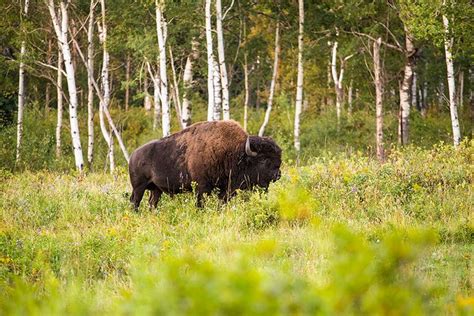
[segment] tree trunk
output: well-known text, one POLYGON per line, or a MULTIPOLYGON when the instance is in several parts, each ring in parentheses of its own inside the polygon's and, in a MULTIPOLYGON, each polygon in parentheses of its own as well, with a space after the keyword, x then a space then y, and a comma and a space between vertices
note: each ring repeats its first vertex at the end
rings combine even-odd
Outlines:
POLYGON ((214 65, 213 46, 212 35, 211 12, 211 0, 206 0, 205 7, 205 18, 206 40, 207 51, 208 73, 208 105, 207 120, 212 122, 214 115, 214 104, 215 100, 214 93, 214 77, 213 79, 214 71, 214 65))
POLYGON ((74 155, 76 168, 81 172, 83 169, 84 163, 82 150, 79 131, 79 126, 77 116, 77 93, 75 77, 75 70, 72 63, 71 53, 67 36, 68 32, 68 15, 65 2, 60 2, 61 16, 61 26, 59 23, 55 10, 55 6, 53 0, 49 0, 48 5, 49 10, 57 37, 61 47, 64 60, 65 70, 67 75, 67 79, 69 98, 69 106, 70 128, 74 155))
MULTIPOLYGON (((102 88, 102 93, 103 99, 100 103, 99 115, 100 121, 100 125, 103 136, 108 146, 108 153, 110 165, 110 172, 113 173, 115 169, 114 153, 113 144, 113 135, 107 129, 105 122, 104 115, 104 111, 108 108, 110 101, 109 69, 109 64, 110 58, 107 47, 107 30, 105 18, 105 0, 101 0, 102 24, 99 30, 100 34, 99 37, 101 42, 103 46, 103 59, 101 76, 102 88)), ((90 74, 89 75, 90 78, 94 78, 90 74)))
POLYGON ((379 37, 373 44, 374 73, 374 80, 376 91, 376 147, 377 157, 380 162, 384 161, 384 156, 383 133, 383 92, 382 69, 380 55, 381 38, 379 37))
POLYGON ((409 129, 410 99, 410 92, 412 84, 413 75, 414 59, 415 49, 413 44, 411 35, 405 26, 405 58, 404 75, 400 87, 399 91, 400 97, 400 112, 399 117, 398 138, 400 145, 407 145, 409 140, 409 129))
POLYGON ((91 0, 90 7, 88 29, 87 36, 88 40, 87 59, 88 66, 91 71, 92 72, 88 72, 88 85, 87 83, 88 91, 87 105, 88 113, 88 154, 87 154, 89 166, 91 166, 93 161, 94 137, 94 114, 93 107, 94 95, 94 91, 92 83, 92 79, 94 76, 93 70, 94 68, 94 50, 93 43, 94 21, 94 13, 95 1, 91 0))
POLYGON ((265 115, 264 120, 260 128, 258 135, 263 136, 266 127, 269 121, 274 95, 275 88, 278 72, 278 67, 280 50, 279 29, 280 25, 278 19, 276 24, 275 39, 274 62, 273 68, 272 81, 271 81, 269 97, 266 111, 265 115))
POLYGON ((127 54, 126 62, 126 66, 125 81, 126 79, 125 88, 125 109, 127 112, 129 108, 129 104, 130 86, 129 88, 130 77, 131 59, 129 54, 127 54))
POLYGON ((182 127, 185 128, 191 125, 191 103, 189 99, 189 96, 192 88, 193 78, 192 68, 193 60, 195 53, 197 43, 193 39, 192 46, 192 51, 187 57, 183 77, 183 83, 184 87, 182 107, 181 113, 182 127))
POLYGON ((336 97, 336 104, 337 126, 338 130, 340 126, 340 121, 342 109, 342 105, 344 97, 344 92, 342 82, 344 74, 345 66, 346 61, 353 57, 355 55, 353 54, 345 57, 341 62, 339 76, 337 72, 337 67, 336 63, 337 51, 338 42, 336 40, 333 44, 331 64, 331 71, 333 79, 335 89, 336 97))
POLYGON ((171 95, 174 96, 174 104, 178 119, 181 129, 185 127, 182 122, 181 107, 180 95, 178 83, 177 78, 174 61, 172 50, 170 45, 169 48, 170 58, 170 62, 172 71, 173 85, 173 92, 175 92, 171 95))
POLYGON ((413 75, 412 81, 411 96, 411 107, 414 108, 420 109, 419 107, 417 95, 417 74, 414 70, 413 75))
POLYGON ((155 0, 156 10, 156 21, 158 41, 159 52, 160 70, 160 90, 162 113, 162 125, 163 137, 170 135, 170 113, 168 97, 167 67, 166 66, 166 43, 167 29, 165 20, 163 16, 162 11, 165 3, 160 0, 155 0))
POLYGON ((458 100, 458 104, 460 109, 462 109, 463 105, 464 83, 464 71, 462 70, 459 71, 458 79, 459 85, 458 100))
MULTIPOLYGON (((144 73, 144 81, 143 85, 144 93, 144 107, 146 111, 150 111, 152 107, 150 97, 148 90, 149 86, 148 74, 146 70, 144 73)), ((153 77, 152 80, 153 82, 153 77)))
POLYGON ((247 131, 248 129, 248 114, 249 94, 249 88, 248 71, 247 52, 246 52, 244 56, 244 63, 243 67, 244 73, 244 84, 245 88, 244 107, 244 124, 243 122, 244 130, 247 131))
MULTIPOLYGON (((19 76, 18 104, 17 125, 17 134, 16 157, 16 163, 20 162, 20 153, 23 134, 23 116, 25 100, 25 67, 24 58, 26 51, 26 42, 24 38, 21 43, 20 55, 19 76)), ((26 17, 28 12, 29 0, 25 0, 23 11, 21 15, 26 17)))
MULTIPOLYGON (((453 137, 453 141, 455 148, 459 145, 461 138, 460 128, 459 124, 457 108, 455 97, 455 85, 454 70, 452 54, 453 43, 453 39, 450 34, 450 30, 449 21, 445 14, 443 16, 443 23, 445 31, 445 38, 444 42, 447 73, 448 89, 449 93, 450 111, 452 125, 453 137)), ((443 4, 446 4, 446 1, 443 1, 443 4)))
POLYGON ((56 156, 58 159, 61 155, 61 131, 62 125, 63 107, 62 84, 62 66, 63 60, 60 46, 58 47, 57 74, 57 114, 56 137, 56 156))
POLYGON ((303 45, 304 17, 304 0, 298 0, 299 8, 299 21, 298 44, 298 55, 297 78, 297 86, 295 108, 294 136, 294 145, 299 157, 300 147, 300 116, 302 108, 303 92, 303 45))
POLYGON ((227 71, 225 61, 224 42, 222 22, 222 13, 221 0, 216 0, 216 23, 218 54, 218 58, 220 74, 221 78, 222 96, 222 104, 223 120, 230 120, 229 97, 228 82, 227 71))
POLYGON ((219 72, 220 71, 219 66, 217 62, 214 57, 213 63, 214 65, 214 72, 213 76, 214 84, 214 99, 213 120, 215 121, 220 120, 221 116, 220 116, 222 104, 221 91, 221 87, 222 88, 220 79, 221 79, 219 72))

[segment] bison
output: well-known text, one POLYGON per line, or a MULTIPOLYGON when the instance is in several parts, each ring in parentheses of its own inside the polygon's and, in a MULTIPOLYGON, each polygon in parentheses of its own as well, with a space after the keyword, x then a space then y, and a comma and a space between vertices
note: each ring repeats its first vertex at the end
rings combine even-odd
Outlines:
POLYGON ((193 190, 193 183, 196 183, 197 206, 202 208, 202 199, 204 194, 208 194, 217 189, 219 199, 225 202, 235 194, 236 190, 250 189, 256 186, 267 189, 270 183, 280 179, 281 149, 270 137, 249 136, 236 121, 215 121, 196 123, 181 131, 159 140, 152 141, 138 148, 132 153, 129 163, 129 171, 130 179, 133 190, 130 199, 137 210, 146 190, 150 191, 149 206, 155 209, 163 192, 172 195, 179 193, 193 190))

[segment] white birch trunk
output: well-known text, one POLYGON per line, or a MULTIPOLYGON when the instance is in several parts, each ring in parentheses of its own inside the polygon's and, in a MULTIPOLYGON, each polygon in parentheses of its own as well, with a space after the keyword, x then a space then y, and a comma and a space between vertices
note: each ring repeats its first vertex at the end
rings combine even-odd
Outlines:
POLYGON ((57 113, 56 136, 56 156, 58 159, 61 155, 61 133, 62 125, 63 107, 62 84, 62 66, 63 60, 60 46, 58 47, 57 74, 57 113))
POLYGON ((221 91, 221 87, 222 89, 220 78, 221 80, 221 77, 219 73, 219 66, 217 62, 214 57, 213 63, 214 65, 214 72, 213 76, 214 84, 214 99, 213 120, 215 121, 220 120, 221 116, 220 117, 222 104, 221 91))
POLYGON ((407 145, 409 138, 409 123, 410 105, 411 101, 410 96, 410 90, 412 85, 413 71, 413 63, 414 47, 411 36, 408 31, 405 26, 405 57, 404 76, 401 83, 399 91, 400 97, 400 110, 399 117, 398 138, 400 145, 407 145))
POLYGON ((214 77, 213 79, 214 71, 214 66, 213 45, 212 36, 211 13, 211 0, 206 0, 205 7, 205 17, 206 39, 207 52, 208 72, 208 107, 207 120, 212 122, 214 115, 214 104, 215 100, 214 93, 214 77))
POLYGON ((296 150, 299 156, 300 148, 300 116, 302 108, 303 92, 303 47, 304 17, 304 0, 299 0, 299 21, 298 44, 298 57, 297 80, 297 86, 295 108, 294 136, 294 145, 296 150))
POLYGON ((166 24, 165 20, 163 16, 162 10, 164 6, 164 2, 159 0, 155 0, 156 10, 156 22, 158 42, 159 53, 160 69, 160 90, 162 113, 162 125, 163 137, 170 135, 170 113, 168 97, 167 67, 166 66, 166 24))
MULTIPOLYGON (((24 58, 26 51, 26 41, 23 39, 21 43, 20 55, 19 76, 18 104, 17 123, 17 133, 16 156, 16 163, 18 163, 20 159, 20 153, 21 145, 23 134, 23 116, 25 100, 25 69, 24 58)), ((29 4, 29 0, 26 0, 24 4, 22 15, 27 16, 29 4)))
POLYGON ((94 75, 93 71, 94 67, 94 50, 93 43, 94 21, 94 13, 95 1, 91 0, 90 7, 88 29, 87 36, 88 40, 87 61, 89 69, 91 69, 91 72, 88 72, 88 97, 87 101, 88 115, 88 146, 87 157, 89 165, 91 165, 93 161, 94 137, 94 114, 93 110, 94 90, 92 83, 92 79, 94 75))
MULTIPOLYGON (((443 14, 443 23, 445 31, 445 38, 444 42, 446 63, 447 71, 447 76, 449 97, 450 107, 450 112, 452 125, 453 137, 453 141, 455 148, 459 145, 461 138, 460 128, 459 124, 457 108, 455 97, 455 85, 454 70, 452 53, 453 43, 453 39, 450 34, 450 30, 449 21, 447 17, 443 14)), ((443 4, 446 4, 446 1, 443 1, 443 4)))
MULTIPOLYGON (((107 48, 107 30, 105 18, 105 0, 101 0, 102 21, 102 25, 99 29, 99 37, 103 47, 103 57, 101 77, 102 87, 102 94, 103 98, 100 103, 99 115, 100 123, 100 127, 104 138, 108 146, 108 151, 110 172, 113 173, 115 169, 114 153, 113 146, 113 135, 108 131, 105 123, 104 112, 108 108, 110 101, 109 67, 110 57, 107 48)), ((90 76, 90 74, 89 77, 94 78, 90 76)))
POLYGON ((191 125, 191 103, 189 99, 189 95, 192 88, 193 75, 192 74, 192 53, 187 58, 183 76, 183 83, 184 87, 181 117, 183 129, 191 125))
POLYGON ((245 131, 247 131, 248 127, 248 114, 249 94, 249 89, 248 70, 247 53, 245 53, 244 58, 244 68, 243 66, 244 72, 244 84, 245 88, 244 105, 244 121, 243 126, 245 131))
POLYGON ((182 115, 181 110, 182 112, 181 104, 180 95, 175 66, 173 54, 170 44, 169 46, 170 62, 172 71, 173 85, 173 95, 172 93, 175 108, 181 129, 185 127, 182 122, 182 115))
MULTIPOLYGON (((340 82, 339 82, 336 65, 337 53, 338 42, 336 40, 333 44, 332 50, 331 67, 331 71, 335 89, 336 99, 336 106, 337 124, 338 128, 340 125, 341 110, 342 104, 342 87, 340 82)), ((341 70, 342 72, 342 68, 341 66, 341 70)))
POLYGON ((268 101, 267 107, 265 115, 264 120, 260 128, 258 135, 263 136, 266 127, 269 121, 274 95, 276 83, 278 72, 279 57, 280 51, 279 28, 280 26, 279 21, 277 21, 275 33, 275 41, 274 58, 273 71, 268 101))
POLYGON ((68 32, 68 15, 65 2, 60 2, 61 18, 61 26, 59 23, 55 10, 54 0, 49 0, 48 7, 52 20, 55 31, 62 49, 66 74, 67 74, 67 79, 69 98, 69 106, 70 126, 72 142, 76 168, 81 171, 83 170, 84 163, 80 138, 78 121, 77 116, 77 108, 78 104, 77 99, 77 93, 75 77, 75 71, 72 62, 71 53, 67 36, 68 32))
POLYGON ((229 120, 230 118, 229 98, 228 81, 227 71, 225 61, 224 42, 222 22, 222 11, 221 0, 216 0, 216 23, 218 54, 219 67, 220 71, 222 92, 222 104, 223 120, 229 120))
MULTIPOLYGON (((150 99, 150 95, 148 91, 149 87, 149 83, 147 71, 145 71, 144 76, 144 81, 143 85, 144 93, 144 107, 146 111, 150 111, 152 107, 151 101, 150 99)), ((152 81, 154 80, 152 76, 152 81)))
POLYGON ((374 80, 376 91, 376 149, 377 157, 380 162, 384 160, 383 130, 383 94, 382 67, 381 65, 380 54, 381 39, 380 37, 373 44, 374 73, 374 80))

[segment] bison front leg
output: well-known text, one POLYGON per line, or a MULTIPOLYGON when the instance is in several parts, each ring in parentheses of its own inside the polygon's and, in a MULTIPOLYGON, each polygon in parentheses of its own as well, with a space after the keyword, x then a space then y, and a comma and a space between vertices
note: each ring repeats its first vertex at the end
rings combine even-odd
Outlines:
POLYGON ((146 184, 143 184, 136 187, 134 187, 130 198, 131 203, 132 203, 135 210, 137 212, 139 207, 144 194, 144 192, 146 188, 146 184))
POLYGON ((158 189, 155 189, 150 191, 149 204, 149 206, 151 209, 156 208, 159 201, 163 192, 162 191, 158 189))

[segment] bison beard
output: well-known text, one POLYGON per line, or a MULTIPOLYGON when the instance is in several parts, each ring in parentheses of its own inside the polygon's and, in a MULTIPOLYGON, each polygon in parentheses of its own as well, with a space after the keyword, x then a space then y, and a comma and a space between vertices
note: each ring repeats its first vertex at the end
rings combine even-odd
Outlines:
POLYGON ((140 147, 131 154, 129 165, 129 172, 133 191, 130 199, 137 210, 143 197, 145 190, 150 190, 149 207, 156 207, 163 192, 171 195, 192 190, 192 182, 196 183, 197 205, 201 208, 203 195, 217 189, 220 200, 226 201, 235 194, 237 189, 250 189, 255 186, 267 188, 271 182, 280 179, 281 149, 270 137, 249 136, 236 121, 216 121, 197 123, 177 133, 159 140, 152 141, 140 147))

